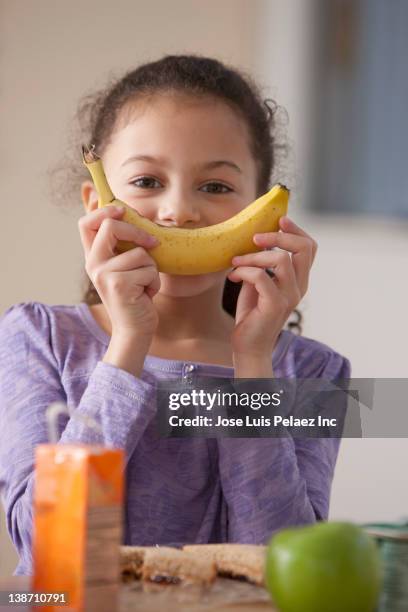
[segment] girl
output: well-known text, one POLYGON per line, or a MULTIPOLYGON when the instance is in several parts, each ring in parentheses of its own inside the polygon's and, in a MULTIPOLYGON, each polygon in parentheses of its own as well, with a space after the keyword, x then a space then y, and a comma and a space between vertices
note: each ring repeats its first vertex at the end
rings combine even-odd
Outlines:
MULTIPOLYGON (((280 220, 281 231, 253 236, 261 251, 234 258, 228 271, 192 276, 175 276, 159 272, 148 250, 156 244, 148 234, 121 220, 122 212, 111 207, 97 209, 97 194, 87 173, 78 184, 86 212, 78 222, 90 285, 79 304, 52 306, 36 302, 17 303, 3 314, 0 324, 0 477, 6 482, 3 491, 8 530, 21 558, 15 574, 32 573, 31 543, 34 447, 47 441, 45 410, 54 401, 64 401, 82 415, 92 415, 102 425, 102 435, 84 427, 80 419, 59 418, 60 443, 99 443, 125 449, 127 486, 124 544, 135 545, 221 542, 266 543, 274 531, 292 525, 311 523, 328 518, 329 496, 340 440, 276 438, 248 439, 160 438, 155 429, 156 384, 159 379, 194 380, 195 375, 228 378, 302 377, 345 378, 350 374, 349 362, 329 347, 282 329, 307 289, 310 269, 316 252, 316 242, 287 216, 280 220), (120 255, 114 250, 118 240, 134 240, 135 248, 120 255), (264 273, 271 268, 275 275, 264 273)), ((146 64, 129 73, 98 97, 91 109, 90 131, 82 141, 92 143, 103 162, 108 181, 116 196, 159 225, 194 229, 225 221, 269 189, 274 162, 274 115, 250 78, 216 60, 195 55, 179 55, 146 64)), ((82 167, 78 142, 78 165, 82 167)))

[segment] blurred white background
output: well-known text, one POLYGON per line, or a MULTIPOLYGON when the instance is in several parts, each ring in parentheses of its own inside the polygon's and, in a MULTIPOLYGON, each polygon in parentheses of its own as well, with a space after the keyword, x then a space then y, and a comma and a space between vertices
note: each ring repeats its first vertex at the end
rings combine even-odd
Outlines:
MULTIPOLYGON (((148 0, 118 0, 114 3, 103 0, 56 2, 52 0, 1 0, 0 46, 1 102, 1 188, 2 216, 0 250, 2 269, 1 313, 13 303, 36 300, 52 304, 72 304, 79 300, 83 260, 76 219, 83 213, 78 192, 78 206, 69 212, 58 209, 48 197, 47 169, 61 157, 79 97, 102 86, 112 74, 119 76, 126 70, 169 53, 199 53, 211 56, 249 71, 263 87, 264 97, 273 97, 288 110, 288 130, 295 154, 290 215, 319 241, 320 249, 313 271, 310 289, 301 306, 305 319, 304 334, 328 344, 351 360, 354 377, 406 377, 408 372, 406 315, 408 303, 407 275, 408 263, 408 221, 385 216, 311 213, 313 146, 320 122, 316 114, 318 74, 319 3, 315 0, 148 0)), ((363 521, 395 520, 408 515, 408 490, 402 476, 408 457, 407 439, 343 440, 334 479, 330 518, 363 521)), ((18 561, 0 516, 0 576, 12 573, 18 561)))

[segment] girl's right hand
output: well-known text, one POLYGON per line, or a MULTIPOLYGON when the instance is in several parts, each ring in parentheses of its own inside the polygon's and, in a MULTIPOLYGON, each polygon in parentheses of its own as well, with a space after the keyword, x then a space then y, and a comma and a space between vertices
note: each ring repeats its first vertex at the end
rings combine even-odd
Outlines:
POLYGON ((80 218, 78 224, 86 261, 85 268, 103 303, 111 320, 112 334, 133 334, 152 337, 158 325, 158 315, 151 298, 160 290, 160 279, 156 263, 146 250, 159 244, 158 240, 143 230, 120 220, 125 210, 120 211, 114 205, 93 210, 80 218), (118 240, 132 241, 136 243, 135 248, 118 255, 115 250, 118 240))

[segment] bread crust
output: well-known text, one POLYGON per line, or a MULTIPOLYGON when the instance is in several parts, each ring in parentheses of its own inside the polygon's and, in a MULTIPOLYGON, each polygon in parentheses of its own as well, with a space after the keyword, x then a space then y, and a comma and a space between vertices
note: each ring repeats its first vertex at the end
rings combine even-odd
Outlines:
POLYGON ((122 577, 125 579, 141 579, 142 571, 144 557, 147 547, 122 545, 120 548, 120 565, 122 577))

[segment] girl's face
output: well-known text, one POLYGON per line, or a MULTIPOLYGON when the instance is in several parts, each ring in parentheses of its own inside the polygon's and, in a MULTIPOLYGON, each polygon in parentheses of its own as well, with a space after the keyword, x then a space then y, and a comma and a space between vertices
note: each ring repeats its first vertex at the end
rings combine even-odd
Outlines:
MULTIPOLYGON (((115 196, 158 225, 190 229, 208 226, 222 222, 236 214, 256 198, 256 165, 250 150, 247 124, 226 104, 213 98, 197 100, 176 94, 151 98, 148 102, 138 102, 123 115, 126 120, 119 125, 107 147, 103 159, 107 179, 115 196)), ((161 293, 172 286, 172 294, 186 295, 225 279, 228 270, 216 273, 194 276, 184 276, 161 274, 161 293)))

